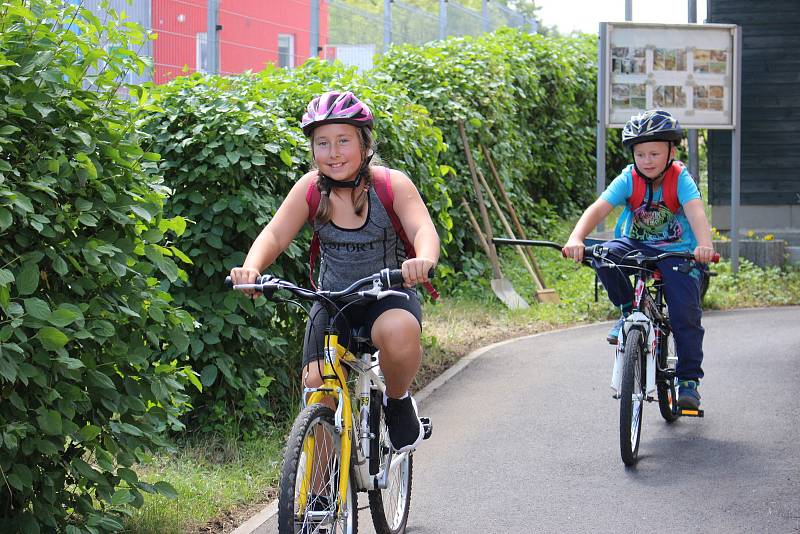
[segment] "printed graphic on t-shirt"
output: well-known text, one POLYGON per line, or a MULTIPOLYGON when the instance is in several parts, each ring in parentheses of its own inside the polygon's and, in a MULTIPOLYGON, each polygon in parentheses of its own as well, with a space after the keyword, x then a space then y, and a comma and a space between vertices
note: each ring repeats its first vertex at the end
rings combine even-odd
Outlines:
POLYGON ((659 244, 680 241, 683 234, 683 229, 679 221, 667 206, 662 202, 653 202, 648 210, 646 202, 633 212, 633 220, 630 232, 630 237, 637 240, 659 244))

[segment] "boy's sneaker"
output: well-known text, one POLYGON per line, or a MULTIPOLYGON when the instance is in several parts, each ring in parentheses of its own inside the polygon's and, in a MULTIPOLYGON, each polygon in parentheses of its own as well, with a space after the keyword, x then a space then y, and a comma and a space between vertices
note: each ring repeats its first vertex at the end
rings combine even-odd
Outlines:
POLYGON ((695 380, 679 380, 678 402, 678 406, 683 409, 695 410, 699 409, 701 396, 698 391, 699 381, 695 380))
POLYGON ((608 343, 612 345, 617 345, 620 333, 625 321, 626 316, 622 316, 614 325, 608 333, 607 338, 608 343))
POLYGON ((402 399, 387 398, 387 404, 383 407, 390 441, 393 449, 399 453, 413 451, 424 438, 424 428, 419 419, 415 402, 412 396, 408 395, 402 399))

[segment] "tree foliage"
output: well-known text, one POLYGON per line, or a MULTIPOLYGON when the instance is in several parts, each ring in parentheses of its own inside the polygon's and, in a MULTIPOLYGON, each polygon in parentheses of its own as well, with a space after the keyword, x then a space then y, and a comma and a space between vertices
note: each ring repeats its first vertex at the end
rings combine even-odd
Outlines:
POLYGON ((110 12, 106 23, 79 6, 39 0, 13 0, 0 4, 0 399, 0 523, 4 532, 97 532, 119 530, 124 506, 142 504, 142 492, 174 493, 168 483, 145 484, 131 468, 135 463, 164 445, 163 431, 183 427, 178 418, 186 405, 185 384, 196 376, 175 361, 186 348, 194 320, 175 304, 161 282, 187 278, 174 259, 184 257, 166 236, 178 237, 186 226, 182 217, 163 217, 164 194, 141 171, 142 163, 159 157, 140 148, 141 134, 134 127, 134 116, 148 109, 143 88, 131 87, 131 101, 118 98, 121 76, 130 69, 142 70, 147 65, 129 50, 147 37, 110 12))

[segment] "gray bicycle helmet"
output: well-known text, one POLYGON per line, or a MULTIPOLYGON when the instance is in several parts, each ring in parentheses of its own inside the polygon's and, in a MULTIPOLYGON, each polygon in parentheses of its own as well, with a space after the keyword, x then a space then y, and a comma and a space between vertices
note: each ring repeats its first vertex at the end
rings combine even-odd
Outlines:
POLYGON ((669 112, 657 109, 646 111, 632 117, 625 125, 622 132, 622 142, 624 147, 631 148, 635 145, 640 143, 652 141, 667 141, 675 143, 679 142, 683 136, 682 129, 677 120, 669 112))

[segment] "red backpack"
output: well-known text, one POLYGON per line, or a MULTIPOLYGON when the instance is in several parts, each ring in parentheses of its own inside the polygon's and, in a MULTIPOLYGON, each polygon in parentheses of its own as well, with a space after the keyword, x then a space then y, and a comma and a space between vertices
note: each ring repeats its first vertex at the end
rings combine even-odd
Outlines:
MULTIPOLYGON (((416 254, 413 246, 409 240, 393 207, 394 196, 391 188, 390 171, 388 167, 378 167, 384 171, 379 172, 372 177, 372 186, 389 217, 393 227, 398 236, 402 240, 407 258, 415 258, 416 254)), ((306 200, 309 207, 308 223, 313 227, 321 196, 320 191, 316 188, 316 184, 313 180, 309 185, 306 196, 306 200)), ((320 245, 318 233, 314 231, 310 247, 309 268, 309 275, 312 286, 316 289, 313 277, 314 268, 320 249, 320 245)), ((438 298, 439 294, 430 283, 426 282, 424 286, 434 300, 438 298)))
MULTIPOLYGON (((677 192, 678 186, 678 178, 684 167, 683 162, 674 161, 672 165, 667 171, 661 186, 662 190, 662 199, 668 208, 673 213, 677 213, 681 206, 679 201, 677 192)), ((631 211, 635 210, 641 206, 645 196, 647 188, 647 184, 645 180, 637 174, 635 167, 632 171, 633 177, 633 191, 628 201, 631 211)))

